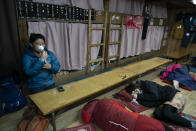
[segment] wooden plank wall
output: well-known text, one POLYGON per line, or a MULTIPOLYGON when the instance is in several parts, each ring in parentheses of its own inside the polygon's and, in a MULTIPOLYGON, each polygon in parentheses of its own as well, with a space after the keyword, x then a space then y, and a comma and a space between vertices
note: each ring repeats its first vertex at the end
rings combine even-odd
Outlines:
POLYGON ((193 45, 192 43, 190 50, 193 56, 196 56, 196 43, 194 43, 193 45))
POLYGON ((169 29, 170 31, 168 36, 166 49, 164 51, 164 55, 169 56, 175 58, 179 58, 187 54, 195 54, 196 56, 196 44, 188 44, 190 45, 186 48, 181 47, 181 40, 177 40, 172 38, 170 32, 171 34, 171 29, 172 27, 175 23, 176 13, 179 12, 190 12, 190 10, 180 9, 169 9, 168 12, 168 21, 169 29))
POLYGON ((25 52, 25 48, 28 43, 28 33, 27 24, 26 20, 18 20, 18 27, 19 31, 18 29, 19 38, 20 42, 19 41, 21 53, 23 54, 25 52))

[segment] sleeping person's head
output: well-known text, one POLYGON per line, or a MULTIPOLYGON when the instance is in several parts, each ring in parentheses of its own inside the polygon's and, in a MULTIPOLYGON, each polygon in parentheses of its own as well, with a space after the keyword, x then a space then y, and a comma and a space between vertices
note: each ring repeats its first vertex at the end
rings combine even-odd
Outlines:
POLYGON ((140 89, 141 89, 139 84, 137 83, 130 82, 126 87, 125 90, 130 94, 132 94, 133 91, 138 91, 139 93, 140 89))

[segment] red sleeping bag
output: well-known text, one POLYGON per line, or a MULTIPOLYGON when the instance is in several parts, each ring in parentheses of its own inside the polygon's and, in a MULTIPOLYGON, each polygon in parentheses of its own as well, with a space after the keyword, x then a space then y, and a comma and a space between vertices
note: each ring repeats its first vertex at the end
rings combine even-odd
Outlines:
POLYGON ((126 130, 133 131, 165 131, 165 130, 162 124, 157 120, 153 118, 145 116, 146 115, 141 115, 138 113, 128 111, 125 107, 116 101, 108 99, 101 99, 103 100, 95 101, 91 102, 84 106, 84 107, 82 110, 82 118, 84 122, 91 122, 95 123, 98 126, 104 131, 128 131, 126 130))

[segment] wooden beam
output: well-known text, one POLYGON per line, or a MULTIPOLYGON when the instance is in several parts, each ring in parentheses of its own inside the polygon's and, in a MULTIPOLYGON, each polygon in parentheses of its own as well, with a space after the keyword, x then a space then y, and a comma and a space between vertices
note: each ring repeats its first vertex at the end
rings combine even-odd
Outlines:
POLYGON ((107 46, 106 55, 106 69, 108 66, 109 54, 109 50, 110 46, 109 45, 111 37, 111 17, 112 17, 110 13, 109 15, 109 19, 108 32, 107 46))
POLYGON ((103 57, 102 66, 102 70, 103 70, 105 66, 105 61, 104 63, 105 57, 105 51, 106 45, 106 41, 107 35, 106 37, 107 33, 106 35, 107 31, 107 25, 108 17, 108 13, 109 12, 105 11, 105 15, 104 28, 103 41, 104 45, 103 43, 102 54, 102 59, 103 57))
POLYGON ((27 25, 27 21, 25 20, 18 20, 18 29, 19 37, 19 41, 21 52, 21 54, 24 54, 26 45, 29 43, 28 40, 28 36, 27 25))
POLYGON ((121 15, 120 19, 121 17, 121 23, 120 27, 121 29, 119 35, 120 41, 119 39, 120 43, 118 46, 118 63, 120 60, 121 51, 122 39, 122 35, 123 27, 123 23, 124 15, 121 15))
POLYGON ((110 0, 104 0, 104 10, 107 14, 107 19, 105 27, 107 31, 106 30, 105 41, 105 52, 104 50, 105 54, 105 66, 107 69, 108 61, 108 56, 109 54, 108 55, 109 51, 108 53, 109 47, 109 45, 108 44, 110 40, 110 33, 109 28, 110 28, 108 23, 109 23, 110 18, 109 11, 109 4, 110 0))
POLYGON ((92 27, 89 29, 94 30, 104 30, 106 28, 102 27, 93 27, 92 29, 92 27))
POLYGON ((97 43, 99 44, 91 44, 88 46, 92 47, 103 46, 105 44, 101 43, 97 43))
POLYGON ((89 62, 90 63, 101 62, 105 59, 101 58, 98 58, 100 59, 94 59, 89 62))
POLYGON ((111 1, 107 0, 104 0, 104 11, 109 12, 109 2, 111 1))
POLYGON ((118 58, 119 56, 120 55, 115 55, 113 56, 109 56, 108 59, 114 58, 118 58))
POLYGON ((91 48, 90 49, 91 39, 91 27, 92 29, 91 25, 92 27, 91 20, 91 10, 89 10, 88 24, 88 32, 87 45, 87 61, 86 68, 87 66, 86 71, 86 73, 89 73, 90 71, 90 64, 89 66, 90 62, 89 64, 90 60, 91 48))
POLYGON ((120 41, 116 42, 109 42, 109 45, 116 45, 120 44, 120 41))

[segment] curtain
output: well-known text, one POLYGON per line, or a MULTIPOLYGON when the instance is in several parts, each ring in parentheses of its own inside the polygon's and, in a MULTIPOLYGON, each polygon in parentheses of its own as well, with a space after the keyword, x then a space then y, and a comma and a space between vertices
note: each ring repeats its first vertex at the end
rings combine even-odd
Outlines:
MULTIPOLYGON (((109 7, 109 11, 111 12, 115 12, 128 14, 135 15, 142 15, 144 4, 145 0, 110 0, 109 7)), ((167 3, 163 2, 157 1, 159 2, 149 2, 148 6, 149 4, 150 14, 153 16, 151 17, 160 18, 167 18, 167 9, 166 4, 167 3)))
MULTIPOLYGON (((122 35, 121 52, 120 56, 121 58, 126 57, 138 55, 155 50, 159 50, 161 46, 161 42, 163 35, 164 31, 164 27, 162 26, 149 26, 146 39, 141 41, 142 29, 127 29, 124 25, 123 27, 122 35)), ((119 32, 117 31, 112 31, 111 34, 111 41, 117 41, 119 36, 119 32)), ((110 46, 109 51, 110 56, 113 55, 117 54, 117 48, 119 48, 115 45, 116 46, 112 46, 114 45, 110 46)), ((113 27, 117 27, 120 25, 113 25, 113 27)))
MULTIPOLYGON (((60 62, 62 71, 63 70, 80 70, 84 67, 86 66, 87 45, 87 25, 85 24, 71 23, 51 22, 28 22, 28 34, 33 33, 40 33, 44 35, 46 39, 47 47, 50 50, 55 54, 60 62)), ((101 43, 102 33, 102 31, 92 31, 92 38, 91 43, 95 44, 97 43, 101 43)), ((96 59, 98 55, 99 51, 99 47, 92 47, 91 50, 91 59, 96 59)), ((94 24, 91 26, 96 27, 103 27, 103 24, 94 24)))
POLYGON ((125 25, 123 28, 122 44, 121 47, 122 45, 121 50, 121 58, 125 57, 134 56, 141 53, 140 52, 140 51, 138 47, 142 46, 140 45, 142 44, 138 41, 141 39, 141 31, 143 30, 139 29, 126 29, 125 25))
POLYGON ((166 3, 164 2, 157 1, 159 2, 150 2, 149 4, 150 8, 149 6, 150 10, 150 14, 153 16, 151 17, 160 18, 167 18, 167 10, 166 3))
POLYGON ((110 0, 109 5, 109 11, 112 12, 116 12, 128 14, 137 15, 142 15, 143 8, 145 0, 110 0))
POLYGON ((0 15, 1 19, 0 24, 0 58, 1 64, 0 73, 0 77, 5 75, 9 75, 16 71, 20 70, 21 62, 21 58, 19 46, 17 23, 16 18, 15 1, 13 0, 1 0, 0 3, 0 15))
POLYGON ((33 0, 33 2, 39 2, 53 4, 62 5, 67 4, 72 6, 76 6, 81 8, 88 9, 94 8, 96 10, 104 10, 103 1, 104 0, 33 0))

